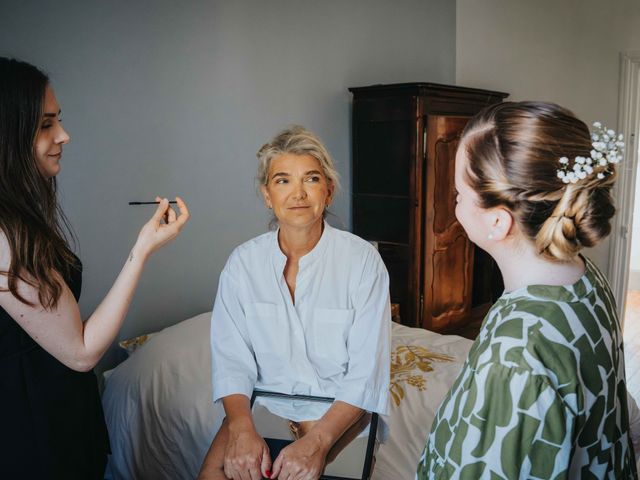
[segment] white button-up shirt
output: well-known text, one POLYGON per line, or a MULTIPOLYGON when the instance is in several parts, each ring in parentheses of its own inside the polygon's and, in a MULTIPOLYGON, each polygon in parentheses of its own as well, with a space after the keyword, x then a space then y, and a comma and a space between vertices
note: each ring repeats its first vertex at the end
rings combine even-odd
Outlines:
POLYGON ((211 322, 212 369, 214 402, 230 394, 243 394, 250 398, 254 388, 283 393, 331 397, 368 411, 386 414, 390 376, 390 310, 388 273, 376 249, 367 242, 350 233, 335 229, 325 223, 323 234, 314 249, 300 259, 293 302, 283 274, 287 258, 278 245, 278 232, 269 232, 244 243, 234 250, 221 274, 211 322))

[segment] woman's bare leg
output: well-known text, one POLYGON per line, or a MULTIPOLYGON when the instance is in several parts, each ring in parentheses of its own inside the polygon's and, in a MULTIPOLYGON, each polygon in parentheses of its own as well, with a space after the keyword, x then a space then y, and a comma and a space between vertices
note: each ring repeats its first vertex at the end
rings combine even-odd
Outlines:
POLYGON ((201 467, 197 480, 226 480, 227 478, 224 473, 224 455, 229 436, 228 424, 225 417, 218 432, 214 438, 201 467))

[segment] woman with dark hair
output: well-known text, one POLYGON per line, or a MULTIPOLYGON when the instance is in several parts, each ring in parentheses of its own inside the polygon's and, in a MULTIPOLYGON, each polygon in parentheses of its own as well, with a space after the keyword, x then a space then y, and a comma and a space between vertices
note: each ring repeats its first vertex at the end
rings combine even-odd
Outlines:
POLYGON ((630 437, 621 329, 609 284, 597 267, 579 251, 595 246, 610 233, 610 220, 615 212, 610 193, 624 145, 620 136, 596 122, 594 133, 569 111, 554 104, 535 102, 507 102, 486 108, 470 121, 462 135, 456 156, 455 179, 457 194, 456 216, 471 240, 495 259, 503 276, 506 290, 489 311, 461 372, 436 414, 418 470, 418 479, 578 479, 636 479, 636 469, 630 437))
POLYGON ((170 208, 166 199, 161 200, 153 216, 144 226, 122 270, 108 294, 90 317, 83 324, 77 303, 81 286, 81 264, 68 245, 67 236, 70 230, 57 202, 55 177, 59 173, 63 147, 70 139, 61 123, 58 103, 46 75, 30 64, 0 57, 0 471, 1 478, 40 479, 103 479, 109 444, 93 368, 115 338, 121 326, 147 258, 156 250, 177 236, 189 217, 185 203, 178 198, 179 216, 170 208))

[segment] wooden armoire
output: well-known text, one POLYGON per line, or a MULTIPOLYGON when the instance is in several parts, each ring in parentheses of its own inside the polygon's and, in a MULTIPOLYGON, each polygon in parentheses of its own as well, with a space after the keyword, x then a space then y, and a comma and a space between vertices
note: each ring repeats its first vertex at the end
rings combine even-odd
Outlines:
POLYGON ((354 233, 376 243, 390 275, 391 301, 400 304, 401 323, 447 333, 461 333, 473 323, 477 324, 502 288, 498 268, 486 253, 474 247, 457 221, 455 215, 454 158, 460 135, 469 118, 487 105, 502 101, 508 94, 499 92, 426 83, 408 83, 349 88, 353 95, 353 120, 352 217, 354 233))

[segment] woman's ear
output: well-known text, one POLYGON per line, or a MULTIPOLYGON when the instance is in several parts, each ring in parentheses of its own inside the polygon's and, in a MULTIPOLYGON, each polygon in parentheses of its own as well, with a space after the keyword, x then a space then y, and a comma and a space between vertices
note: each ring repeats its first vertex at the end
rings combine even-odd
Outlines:
POLYGON ((333 201, 333 197, 335 189, 333 182, 328 182, 328 195, 326 201, 326 207, 329 207, 333 201))
POLYGON ((512 213, 507 208, 500 207, 489 210, 489 239, 498 241, 507 238, 512 233, 512 229, 515 224, 515 220, 512 213))
POLYGON ((265 185, 261 185, 260 188, 265 204, 266 207, 270 209, 272 208, 272 204, 270 198, 269 193, 265 185))

